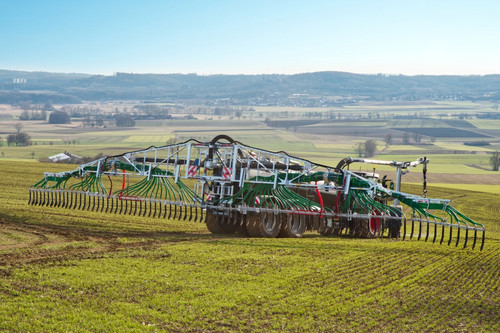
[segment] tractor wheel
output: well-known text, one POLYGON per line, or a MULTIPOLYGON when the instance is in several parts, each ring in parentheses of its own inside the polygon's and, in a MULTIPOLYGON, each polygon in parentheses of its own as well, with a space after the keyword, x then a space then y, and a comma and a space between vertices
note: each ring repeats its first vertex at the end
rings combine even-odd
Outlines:
POLYGON ((257 214, 253 213, 248 215, 247 220, 247 227, 248 235, 252 237, 261 237, 272 238, 277 237, 280 231, 281 227, 280 215, 272 213, 263 213, 257 214))
POLYGON ((301 238, 306 229, 307 224, 305 215, 296 215, 280 214, 281 220, 281 229, 279 233, 279 237, 296 238, 301 238))
POLYGON ((223 223, 224 219, 219 215, 215 213, 208 211, 207 212, 206 219, 205 221, 207 228, 211 233, 216 234, 233 234, 237 232, 238 228, 238 226, 230 224, 223 223))

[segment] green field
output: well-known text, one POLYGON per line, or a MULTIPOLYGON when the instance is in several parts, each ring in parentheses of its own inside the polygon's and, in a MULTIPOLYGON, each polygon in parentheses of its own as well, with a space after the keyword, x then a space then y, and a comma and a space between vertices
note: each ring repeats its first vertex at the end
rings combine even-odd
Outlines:
MULTIPOLYGON (((287 331, 406 332, 425 331, 448 332, 498 332, 500 328, 500 232, 498 194, 480 190, 475 192, 430 186, 428 196, 453 199, 453 205, 488 228, 484 251, 413 240, 373 239, 357 239, 346 237, 322 237, 310 231, 301 239, 261 239, 211 235, 202 223, 146 218, 27 205, 28 187, 42 177, 43 171, 71 170, 74 166, 10 161, 1 160, 0 167, 0 331, 63 332, 73 331, 84 332, 123 331, 152 332, 252 332, 287 331)), ((405 185, 403 190, 413 194, 421 190, 418 185, 405 185)))

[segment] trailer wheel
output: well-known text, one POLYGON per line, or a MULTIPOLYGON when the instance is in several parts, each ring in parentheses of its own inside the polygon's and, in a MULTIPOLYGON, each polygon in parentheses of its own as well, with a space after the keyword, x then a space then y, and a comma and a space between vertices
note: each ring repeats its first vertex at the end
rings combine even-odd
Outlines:
POLYGON ((261 237, 272 238, 277 237, 280 231, 281 227, 280 215, 272 213, 265 213, 257 214, 248 214, 247 221, 247 229, 249 236, 254 237, 261 237))
MULTIPOLYGON (((375 238, 380 235, 381 227, 381 218, 377 217, 373 217, 371 218, 357 218, 353 219, 354 225, 354 236, 362 238, 375 238)), ((376 213, 377 215, 381 215, 377 212, 376 213)))
POLYGON ((281 218, 281 229, 279 233, 279 237, 296 238, 301 238, 306 229, 307 225, 306 216, 304 215, 294 215, 280 214, 281 218))
POLYGON ((238 228, 238 226, 230 224, 225 223, 221 223, 224 219, 219 216, 218 214, 208 211, 207 211, 206 215, 206 219, 205 221, 207 228, 211 233, 216 234, 233 234, 237 232, 238 228))

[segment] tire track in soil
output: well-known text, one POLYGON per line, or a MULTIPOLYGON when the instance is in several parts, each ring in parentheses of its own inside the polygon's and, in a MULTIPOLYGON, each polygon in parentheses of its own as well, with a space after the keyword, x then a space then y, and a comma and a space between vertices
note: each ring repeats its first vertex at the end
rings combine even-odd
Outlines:
MULTIPOLYGON (((30 236, 33 240, 26 242, 22 238, 19 243, 0 245, 0 267, 20 267, 30 264, 51 264, 73 259, 102 258, 111 253, 133 248, 146 250, 154 248, 166 243, 175 243, 192 240, 194 238, 198 239, 204 236, 179 232, 145 231, 124 231, 124 232, 93 230, 80 227, 55 225, 48 224, 44 225, 26 222, 0 220, 0 233, 6 231, 30 236), (118 241, 121 237, 137 238, 139 240, 125 243, 118 241), (62 246, 54 249, 42 247, 53 246, 62 246), (172 240, 172 235, 179 238, 172 240), (81 244, 81 242, 88 242, 88 244, 81 244)), ((0 270, 1 274, 7 274, 5 270, 0 270)))

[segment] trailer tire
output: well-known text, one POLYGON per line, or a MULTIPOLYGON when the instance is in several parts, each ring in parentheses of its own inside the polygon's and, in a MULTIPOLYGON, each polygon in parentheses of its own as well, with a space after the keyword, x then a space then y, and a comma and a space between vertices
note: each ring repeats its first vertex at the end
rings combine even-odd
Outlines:
POLYGON ((254 213, 252 214, 248 214, 247 221, 247 229, 248 235, 252 237, 258 237, 273 238, 277 237, 280 231, 281 227, 280 215, 272 213, 264 213, 258 214, 254 213))
POLYGON ((307 225, 307 216, 303 215, 296 215, 280 214, 281 222, 281 229, 279 233, 279 237, 294 238, 301 238, 306 229, 307 225))
POLYGON ((207 211, 206 215, 206 219, 205 222, 208 230, 213 234, 233 234, 237 232, 239 226, 225 223, 221 223, 224 219, 219 216, 218 215, 211 212, 207 211))

